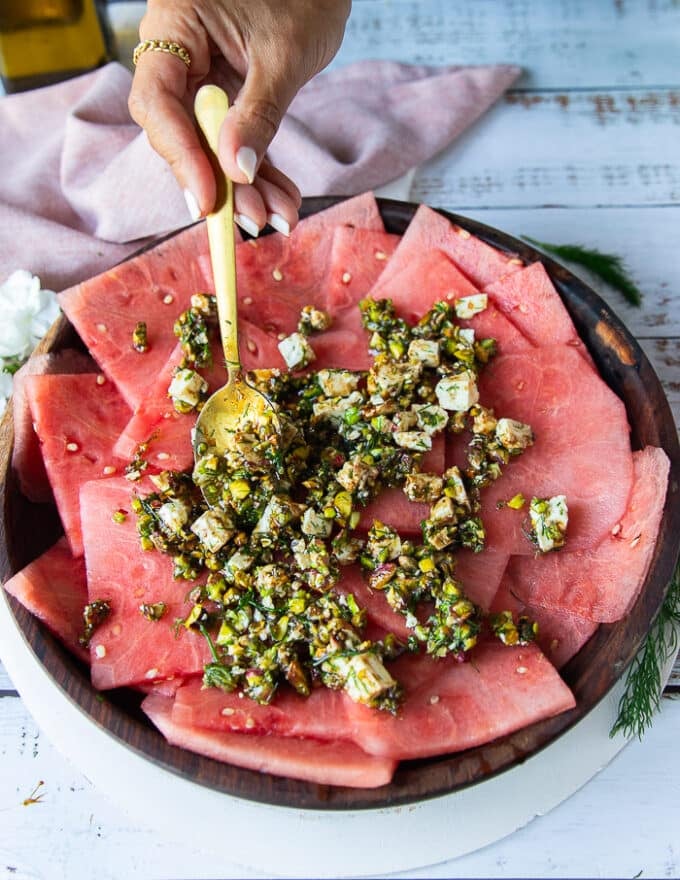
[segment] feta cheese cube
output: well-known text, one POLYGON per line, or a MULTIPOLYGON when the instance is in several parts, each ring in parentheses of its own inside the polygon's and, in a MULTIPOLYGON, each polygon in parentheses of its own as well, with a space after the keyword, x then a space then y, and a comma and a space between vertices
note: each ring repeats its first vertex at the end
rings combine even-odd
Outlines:
POLYGON ((303 510, 303 506, 294 502, 289 498, 284 496, 272 495, 268 501, 253 531, 253 534, 272 533, 276 532, 292 520, 300 516, 303 510))
POLYGON ((342 419, 345 412, 355 407, 361 407, 364 402, 361 392, 355 391, 345 397, 338 397, 316 402, 313 406, 313 414, 316 419, 342 419))
POLYGON ((479 293, 458 299, 455 303, 455 311, 458 318, 462 320, 466 320, 471 318, 478 314, 487 308, 488 304, 488 296, 484 293, 479 293))
POLYGON ((201 397, 208 391, 208 383, 202 376, 193 370, 185 368, 176 371, 168 388, 168 394, 174 401, 194 408, 201 401, 201 397))
POLYGON ((529 513, 533 537, 539 550, 543 553, 562 547, 566 541, 566 533, 568 522, 568 509, 565 495, 559 495, 546 499, 532 498, 530 505, 529 513))
POLYGON ((233 581, 237 573, 241 571, 247 571, 254 564, 255 557, 245 549, 241 549, 232 555, 224 566, 223 571, 228 580, 233 581))
POLYGON ((378 470, 373 466, 363 461, 360 456, 355 455, 343 464, 335 476, 336 481, 348 492, 354 492, 374 483, 378 476, 378 470))
POLYGON ((455 523, 457 519, 454 503, 452 499, 445 495, 433 504, 430 509, 430 518, 433 522, 438 524, 451 523, 455 523))
POLYGON ((417 451, 429 451, 432 447, 432 439, 429 433, 422 431, 397 431, 392 436, 396 445, 406 449, 417 451))
POLYGON ((443 377, 435 387, 435 393, 440 405, 446 410, 457 412, 462 412, 466 411, 479 400, 479 394, 474 374, 467 369, 457 374, 443 377))
POLYGON ((470 348, 473 346, 475 339, 475 333, 474 329, 470 328, 461 328, 459 331, 459 338, 465 342, 470 348))
POLYGON ((310 344, 305 336, 298 331, 282 339, 278 344, 279 350, 287 365, 290 370, 295 370, 302 369, 314 360, 316 356, 310 344))
POLYGON ((448 414, 442 407, 433 403, 428 404, 414 405, 413 409, 416 413, 418 426, 427 433, 432 435, 444 430, 448 421, 448 414))
POLYGON ((212 553, 219 551, 230 539, 236 532, 235 526, 226 513, 217 509, 210 509, 197 518, 191 526, 191 531, 196 535, 207 550, 212 553))
POLYGON ((480 406, 475 408, 476 410, 473 417, 472 432, 476 434, 481 434, 488 435, 495 432, 498 422, 494 415, 493 410, 480 406))
POLYGON ((414 410, 396 412, 392 417, 392 423, 397 431, 408 431, 416 427, 418 423, 417 415, 414 410))
POLYGON ((172 500, 163 504, 157 511, 157 515, 166 528, 173 532, 178 533, 188 521, 189 511, 186 505, 181 500, 172 500))
POLYGON ((470 508, 470 503, 460 470, 457 466, 453 466, 444 473, 443 477, 446 482, 446 486, 444 490, 447 496, 451 497, 458 505, 470 508))
POLYGON ((321 369, 317 375, 317 381, 323 393, 326 397, 344 397, 356 390, 360 378, 359 374, 347 370, 335 369, 321 369))
POLYGON ((408 350, 408 355, 409 359, 419 361, 423 366, 430 367, 439 367, 440 359, 439 343, 435 340, 415 339, 411 341, 408 350))
POLYGON ((498 420, 495 431, 498 442, 506 449, 511 452, 519 452, 533 444, 533 432, 530 426, 515 420, 507 418, 502 418, 498 420))
POLYGON ((444 485, 444 481, 442 477, 436 474, 422 473, 407 474, 404 485, 403 490, 409 500, 413 502, 428 503, 432 503, 440 497, 443 491, 444 485))
POLYGON ((307 535, 325 537, 329 536, 332 528, 332 521, 319 512, 310 507, 307 508, 302 516, 301 525, 302 532, 307 535))

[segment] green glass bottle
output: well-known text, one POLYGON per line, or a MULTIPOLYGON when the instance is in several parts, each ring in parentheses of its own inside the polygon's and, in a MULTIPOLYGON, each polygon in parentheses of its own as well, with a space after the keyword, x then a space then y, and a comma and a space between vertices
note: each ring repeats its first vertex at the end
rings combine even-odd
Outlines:
POLYGON ((94 0, 0 0, 0 74, 5 90, 9 93, 49 84, 93 69, 108 60, 109 55, 103 28, 94 0))

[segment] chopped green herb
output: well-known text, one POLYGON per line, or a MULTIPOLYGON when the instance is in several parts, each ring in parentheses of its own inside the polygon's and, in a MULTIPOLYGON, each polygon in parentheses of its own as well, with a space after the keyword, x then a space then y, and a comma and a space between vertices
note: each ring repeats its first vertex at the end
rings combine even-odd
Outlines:
POLYGON ((81 646, 87 648, 94 633, 109 615, 111 610, 110 603, 108 600, 94 600, 84 606, 83 613, 84 628, 79 640, 81 646))
POLYGON ((145 603, 141 604, 139 609, 141 614, 150 621, 159 621, 165 614, 167 610, 166 603, 162 602, 150 604, 145 603))
POLYGON ((149 346, 147 334, 147 327, 146 322, 137 322, 132 335, 132 345, 135 350, 140 353, 144 353, 149 350, 149 346))
POLYGON ((680 627, 680 566, 677 566, 667 593, 660 610, 646 637, 645 643, 634 659, 627 674, 625 688, 618 705, 618 716, 610 732, 612 737, 621 732, 627 737, 637 736, 639 740, 651 724, 654 716, 660 705, 663 685, 661 676, 664 665, 677 650, 680 627))

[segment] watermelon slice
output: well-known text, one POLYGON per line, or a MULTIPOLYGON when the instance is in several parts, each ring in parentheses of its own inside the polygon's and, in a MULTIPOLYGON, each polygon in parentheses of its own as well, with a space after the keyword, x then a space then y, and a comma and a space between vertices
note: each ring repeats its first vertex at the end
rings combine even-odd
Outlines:
POLYGON ((572 346, 589 359, 590 357, 561 299, 542 264, 537 262, 486 286, 485 290, 496 305, 519 330, 536 346, 559 344, 572 346))
POLYGON ((22 493, 31 501, 38 503, 45 503, 53 500, 52 490, 47 476, 38 438, 34 430, 30 409, 25 391, 25 379, 31 375, 74 373, 90 373, 96 371, 96 364, 89 355, 72 349, 65 349, 59 352, 32 356, 16 373, 13 380, 12 399, 14 426, 14 443, 12 451, 12 466, 16 474, 22 493))
POLYGON ((239 289, 239 313, 249 321, 274 334, 293 332, 296 328, 301 307, 311 303, 323 308, 325 301, 324 287, 329 268, 334 234, 337 226, 350 226, 384 232, 384 227, 375 199, 370 192, 341 203, 301 221, 288 237, 276 233, 244 243, 237 248, 237 273, 239 289))
MULTIPOLYGON (((633 487, 624 512, 620 519, 596 547, 582 552, 567 552, 551 553, 538 558, 531 557, 512 559, 510 569, 516 594, 523 602, 553 611, 575 614, 592 621, 613 622, 624 616, 637 599, 651 562, 663 510, 670 467, 669 459, 661 448, 647 447, 632 454, 634 473, 633 487)), ((568 530, 567 547, 571 544, 568 530)), ((607 471, 611 467, 607 459, 607 471)))
MULTIPOLYGON (((91 640, 92 680, 95 688, 102 689, 173 679, 199 673, 210 659, 207 643, 200 634, 180 628, 175 634, 174 621, 187 616, 191 606, 184 600, 192 585, 185 581, 174 581, 170 559, 156 551, 141 551, 134 515, 130 506, 133 488, 125 478, 114 478, 84 484, 80 494, 89 600, 108 600, 112 610, 91 640), (148 620, 140 611, 140 604, 164 602, 168 609, 159 621, 148 620), (115 511, 123 511, 129 514, 122 523, 111 521, 115 511)), ((148 492, 151 487, 142 486, 139 491, 148 492)))
MULTIPOLYGON (((491 605, 491 612, 511 611, 517 620, 518 615, 524 615, 538 624, 538 632, 537 643, 546 656, 557 669, 561 669, 583 646, 597 630, 599 624, 574 614, 553 612, 535 605, 527 605, 519 598, 518 587, 515 579, 513 566, 509 565, 491 605)), ((512 561, 521 559, 517 556, 512 561)))
POLYGON ((298 695, 292 688, 285 684, 280 687, 273 702, 269 704, 260 704, 235 692, 229 693, 216 688, 204 688, 200 678, 191 680, 178 689, 172 711, 172 720, 183 726, 242 733, 255 736, 269 734, 333 741, 344 738, 342 720, 346 714, 345 705, 346 699, 341 691, 334 691, 324 687, 315 688, 307 698, 298 695))
POLYGON ((205 272, 206 261, 199 258, 208 254, 207 236, 204 223, 188 229, 133 259, 62 293, 59 299, 62 308, 104 373, 115 383, 132 409, 144 398, 150 381, 163 367, 176 343, 173 331, 173 320, 189 306, 191 294, 212 289, 212 277, 205 272), (146 322, 149 345, 148 351, 140 353, 132 348, 132 332, 139 321, 146 322))
POLYGON ((518 270, 524 264, 517 257, 511 256, 488 245, 461 227, 452 224, 440 214, 422 204, 417 210, 381 279, 381 284, 388 281, 400 272, 415 258, 433 249, 443 250, 479 290, 507 274, 518 270))
POLYGON ((353 744, 339 740, 326 742, 310 739, 275 736, 246 736, 236 733, 215 732, 180 724, 174 720, 172 713, 172 698, 154 694, 143 700, 142 709, 171 744, 205 755, 219 761, 254 770, 326 785, 338 785, 363 788, 375 788, 389 783, 396 767, 395 760, 369 756, 353 744))
POLYGON ((455 576, 461 583, 467 596, 487 613, 500 585, 509 559, 508 555, 490 548, 480 553, 475 553, 470 550, 462 548, 456 551, 456 561, 455 576))
MULTIPOLYGON (((405 642, 413 633, 406 625, 404 616, 392 609, 381 591, 371 589, 368 585, 360 567, 356 564, 342 568, 342 576, 339 582, 334 586, 334 590, 343 595, 352 594, 360 607, 366 610, 369 622, 379 627, 385 632, 391 632, 399 639, 405 642)), ((423 617, 427 617, 426 609, 423 617)))
POLYGON ((80 645, 79 638, 83 631, 83 610, 88 601, 85 565, 83 559, 73 557, 66 538, 61 538, 57 543, 5 583, 4 588, 45 624, 77 658, 89 664, 89 651, 80 645))
MULTIPOLYGON (((374 520, 378 520, 406 535, 421 535, 421 522, 429 516, 430 505, 410 501, 400 487, 384 488, 361 512, 361 516, 357 529, 366 532, 372 525, 374 520)), ((443 433, 432 437, 432 449, 424 455, 421 467, 423 473, 443 474, 445 467, 445 439, 443 433)))
POLYGON ((390 673, 405 686, 406 698, 397 717, 349 701, 347 705, 353 740, 370 754, 404 760, 456 752, 479 745, 574 707, 574 697, 551 664, 535 645, 519 648, 506 647, 496 640, 478 644, 472 662, 458 663, 452 658, 434 661, 425 655, 404 655, 390 666, 390 673))
POLYGON ((367 296, 379 278, 392 254, 401 240, 400 236, 380 231, 341 226, 336 229, 334 234, 325 289, 326 294, 325 307, 337 321, 337 314, 348 308, 355 309, 359 301, 367 296))
MULTIPOLYGON (((177 344, 165 365, 151 385, 148 394, 138 406, 115 443, 114 453, 124 460, 130 460, 141 443, 151 440, 145 458, 151 466, 160 469, 182 470, 191 468, 193 461, 193 451, 191 441, 191 430, 195 421, 195 413, 181 414, 176 411, 167 393, 175 367, 179 365, 183 356, 181 347, 177 344)), ((245 320, 239 320, 240 351, 242 363, 245 369, 276 366, 285 369, 285 363, 279 352, 277 339, 245 320)), ((219 340, 212 340, 212 366, 199 371, 208 382, 210 394, 226 383, 227 376, 224 364, 224 357, 219 340)))
POLYGON ((123 470, 125 463, 114 455, 113 446, 120 432, 128 421, 130 413, 127 406, 111 383, 100 374, 85 373, 76 375, 35 375, 26 377, 25 390, 36 432, 40 442, 45 465, 65 532, 74 555, 82 556, 83 546, 78 493, 81 485, 90 480, 101 479, 123 470))
POLYGON ((535 435, 535 444, 504 467, 501 478, 484 490, 482 496, 482 518, 487 532, 487 546, 511 554, 534 555, 534 548, 523 533, 527 514, 526 509, 515 510, 503 504, 520 492, 527 498, 566 494, 569 511, 567 545, 570 550, 586 549, 599 543, 621 519, 626 508, 633 478, 633 464, 629 441, 629 430, 624 406, 573 347, 565 345, 535 349, 530 355, 521 353, 496 357, 481 374, 479 384, 481 402, 494 409, 498 417, 509 417, 531 425, 535 435))
MULTIPOLYGON (((376 299, 385 298, 392 299, 398 313, 413 325, 438 301, 454 302, 462 297, 472 296, 479 292, 456 267, 444 252, 435 249, 416 256, 397 273, 387 278, 383 275, 370 295, 376 299)), ((475 338, 493 338, 497 340, 499 351, 506 353, 531 350, 532 344, 491 302, 485 309, 470 319, 456 321, 463 327, 475 329, 475 338)))

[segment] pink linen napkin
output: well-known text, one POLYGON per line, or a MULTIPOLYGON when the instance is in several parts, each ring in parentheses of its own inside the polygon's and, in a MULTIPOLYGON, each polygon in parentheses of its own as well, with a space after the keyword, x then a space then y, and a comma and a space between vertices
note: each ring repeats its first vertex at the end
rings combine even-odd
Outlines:
MULTIPOLYGON (((132 76, 121 65, 113 63, 97 71, 57 85, 0 99, 0 283, 18 267, 40 276, 43 286, 60 290, 113 265, 149 239, 188 224, 189 218, 183 197, 167 165, 153 151, 144 134, 131 120, 126 106, 132 76)), ((298 183, 304 195, 349 195, 385 184, 441 151, 491 105, 519 75, 520 69, 509 65, 436 68, 378 61, 362 61, 318 76, 297 95, 269 151, 274 162, 298 183)))

